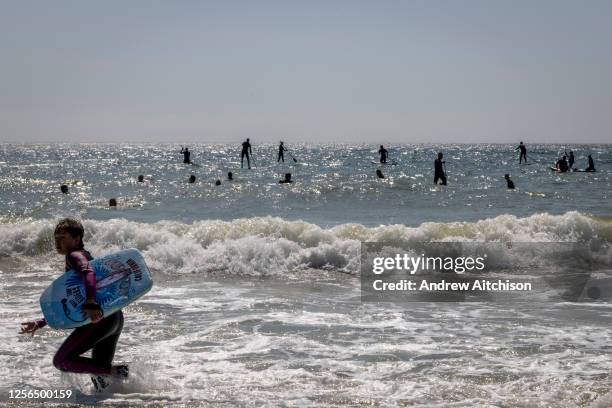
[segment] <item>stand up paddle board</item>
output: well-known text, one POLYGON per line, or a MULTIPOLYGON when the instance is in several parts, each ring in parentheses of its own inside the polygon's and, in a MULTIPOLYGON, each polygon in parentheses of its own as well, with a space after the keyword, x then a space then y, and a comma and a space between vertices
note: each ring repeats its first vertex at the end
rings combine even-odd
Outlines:
MULTIPOLYGON (((153 284, 149 271, 139 251, 135 249, 128 249, 89 261, 96 275, 96 301, 100 306, 104 316, 108 316, 138 299, 150 290, 153 284)), ((73 270, 66 272, 52 283, 43 293, 40 298, 40 304, 45 319, 50 326, 57 329, 63 329, 74 328, 88 324, 92 321, 84 316, 82 309, 86 299, 85 285, 82 275, 73 270)))

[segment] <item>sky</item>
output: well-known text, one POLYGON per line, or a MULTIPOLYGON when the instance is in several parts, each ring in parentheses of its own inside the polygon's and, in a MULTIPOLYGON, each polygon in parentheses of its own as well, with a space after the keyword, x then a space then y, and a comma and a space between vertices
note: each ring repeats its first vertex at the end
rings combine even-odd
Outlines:
POLYGON ((248 136, 252 142, 373 143, 513 142, 612 143, 612 0, 523 0, 325 1, 284 0, 280 1, 63 1, 0 0, 0 142, 21 143, 76 142, 129 142, 238 143, 248 136))

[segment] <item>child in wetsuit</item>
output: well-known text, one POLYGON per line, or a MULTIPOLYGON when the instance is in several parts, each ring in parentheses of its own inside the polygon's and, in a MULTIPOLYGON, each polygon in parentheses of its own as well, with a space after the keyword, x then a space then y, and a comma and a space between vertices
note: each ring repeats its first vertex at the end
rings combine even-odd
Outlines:
MULTIPOLYGON (((88 251, 84 249, 83 240, 84 230, 82 224, 77 220, 68 218, 60 221, 57 225, 54 232, 56 249, 58 253, 65 255, 65 271, 74 270, 80 273, 85 284, 86 300, 83 310, 84 314, 91 319, 91 323, 75 329, 62 344, 53 359, 54 366, 61 371, 92 374, 92 381, 99 392, 109 384, 104 376, 118 376, 124 378, 128 376, 128 367, 124 365, 112 365, 116 345, 123 327, 124 318, 121 310, 107 316, 103 316, 101 308, 96 302, 96 279, 94 271, 89 262, 93 259, 88 251), (92 349, 91 358, 81 355, 92 349)), ((46 325, 45 319, 35 321, 21 323, 21 334, 28 333, 34 334, 38 330, 46 325)))

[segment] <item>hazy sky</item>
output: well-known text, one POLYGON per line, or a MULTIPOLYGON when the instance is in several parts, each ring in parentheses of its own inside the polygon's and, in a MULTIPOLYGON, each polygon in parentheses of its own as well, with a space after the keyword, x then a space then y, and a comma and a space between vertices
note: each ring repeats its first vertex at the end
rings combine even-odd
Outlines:
POLYGON ((238 142, 249 136, 253 141, 322 142, 536 142, 612 142, 612 0, 446 1, 309 1, 44 1, 0 1, 0 142, 238 142))

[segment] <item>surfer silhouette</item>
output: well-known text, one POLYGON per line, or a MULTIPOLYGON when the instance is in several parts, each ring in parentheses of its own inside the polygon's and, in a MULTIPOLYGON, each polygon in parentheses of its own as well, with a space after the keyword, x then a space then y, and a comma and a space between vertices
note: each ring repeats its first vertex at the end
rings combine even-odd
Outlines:
POLYGON ((588 156, 588 167, 584 170, 587 172, 595 172, 596 170, 594 164, 594 162, 590 154, 588 156))
POLYGON ((183 164, 191 164, 190 155, 191 153, 188 148, 182 148, 180 154, 181 152, 184 156, 183 164))
POLYGON ((243 168, 243 163, 245 155, 247 160, 248 169, 251 169, 250 162, 250 155, 252 155, 252 150, 249 137, 247 138, 245 142, 242 143, 241 158, 241 168, 243 168))
POLYGON ((380 145, 380 148, 378 152, 380 155, 380 163, 387 163, 388 155, 388 150, 383 147, 383 145, 380 145))
POLYGON ((526 156, 527 152, 526 147, 523 142, 522 140, 519 144, 519 146, 514 150, 520 150, 519 164, 522 164, 523 158, 526 164, 527 162, 527 158, 526 156))
POLYGON ((435 172, 434 177, 434 184, 438 184, 438 180, 440 180, 442 185, 447 185, 446 175, 444 169, 444 167, 445 161, 441 160, 443 159, 443 153, 439 152, 437 158, 434 162, 434 168, 435 172))
POLYGON ((284 164, 284 153, 287 149, 284 147, 284 143, 285 142, 281 141, 279 147, 278 153, 278 157, 277 162, 278 162, 282 161, 284 164))
POLYGON ((564 155, 561 159, 560 158, 556 164, 557 171, 562 172, 567 172, 569 168, 568 162, 567 161, 567 157, 564 155))

